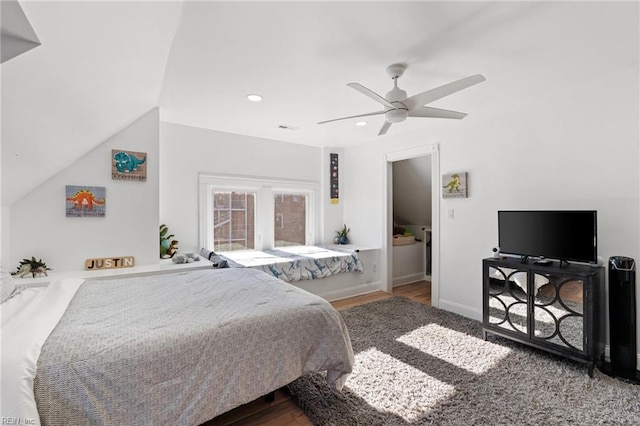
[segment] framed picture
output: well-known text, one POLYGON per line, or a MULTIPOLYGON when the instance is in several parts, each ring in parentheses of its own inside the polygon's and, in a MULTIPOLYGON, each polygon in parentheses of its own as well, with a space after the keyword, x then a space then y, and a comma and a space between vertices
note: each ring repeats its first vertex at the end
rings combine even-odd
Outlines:
POLYGON ((112 150, 111 162, 112 180, 146 181, 147 173, 146 163, 147 153, 122 150, 112 150))
POLYGON ((66 212, 66 217, 104 217, 106 210, 106 187, 80 186, 67 185, 65 190, 66 212))
POLYGON ((456 172, 458 173, 444 174, 442 177, 442 198, 467 198, 467 172, 456 172))
POLYGON ((330 187, 330 198, 331 204, 339 204, 339 166, 338 164, 339 158, 337 153, 330 153, 330 175, 329 179, 330 187))

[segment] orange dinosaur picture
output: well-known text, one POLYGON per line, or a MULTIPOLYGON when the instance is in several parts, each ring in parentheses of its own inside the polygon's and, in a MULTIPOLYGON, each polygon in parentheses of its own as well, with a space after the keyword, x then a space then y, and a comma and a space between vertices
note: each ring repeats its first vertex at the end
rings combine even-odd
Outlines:
POLYGON ((107 192, 105 187, 77 186, 66 185, 66 217, 105 217, 106 198, 105 194, 107 192))

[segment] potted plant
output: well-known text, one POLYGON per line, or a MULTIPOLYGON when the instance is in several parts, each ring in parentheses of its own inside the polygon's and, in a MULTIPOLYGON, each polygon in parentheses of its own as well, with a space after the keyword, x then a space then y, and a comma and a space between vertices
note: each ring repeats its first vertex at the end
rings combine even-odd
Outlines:
MULTIPOLYGON (((160 243, 160 258, 164 259, 172 257, 170 253, 167 252, 170 250, 171 244, 171 240, 174 236, 174 234, 168 234, 168 228, 166 224, 162 224, 159 231, 160 243)), ((177 245, 177 240, 176 243, 177 245)))
POLYGON ((348 234, 351 228, 347 228, 346 223, 341 230, 336 231, 336 238, 335 236, 334 241, 338 244, 347 244, 349 243, 348 234))

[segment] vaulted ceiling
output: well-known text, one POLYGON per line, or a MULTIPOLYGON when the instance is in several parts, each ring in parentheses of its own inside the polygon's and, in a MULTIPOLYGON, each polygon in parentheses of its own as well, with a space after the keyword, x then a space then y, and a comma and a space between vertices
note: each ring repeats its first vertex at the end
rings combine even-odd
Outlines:
POLYGON ((410 95, 477 73, 485 75, 487 81, 434 102, 431 106, 470 113, 463 121, 448 120, 447 127, 493 115, 502 115, 531 99, 637 63, 637 43, 619 42, 638 35, 638 5, 634 3, 568 2, 266 2, 169 2, 46 2, 21 2, 22 9, 42 44, 2 64, 2 204, 7 206, 157 105, 164 121, 316 146, 348 146, 385 138, 428 133, 433 119, 411 118, 392 127, 386 136, 377 136, 383 117, 369 117, 367 126, 356 128, 354 119, 319 125, 318 121, 379 110, 380 105, 345 85, 355 81, 382 95, 394 87, 384 68, 399 61, 410 66, 398 84, 410 95), (251 103, 245 98, 251 92, 264 96, 263 102, 251 103))

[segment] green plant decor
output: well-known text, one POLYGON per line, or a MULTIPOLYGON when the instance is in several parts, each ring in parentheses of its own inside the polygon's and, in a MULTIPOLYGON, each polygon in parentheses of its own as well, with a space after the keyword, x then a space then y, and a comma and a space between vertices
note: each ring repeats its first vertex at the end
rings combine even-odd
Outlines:
POLYGON ((165 224, 161 224, 159 233, 160 241, 160 258, 164 258, 169 257, 167 250, 169 249, 171 240, 174 236, 174 234, 168 234, 168 228, 165 224))
POLYGON ((38 275, 43 275, 48 276, 46 271, 51 270, 41 258, 37 260, 32 256, 31 260, 26 258, 21 261, 17 267, 17 271, 11 274, 13 275, 17 275, 21 277, 24 277, 30 274, 35 278, 38 275))
POLYGON ((350 233, 350 228, 347 228, 346 223, 341 230, 336 231, 336 233, 335 242, 339 244, 347 244, 349 243, 348 236, 349 231, 350 233))

